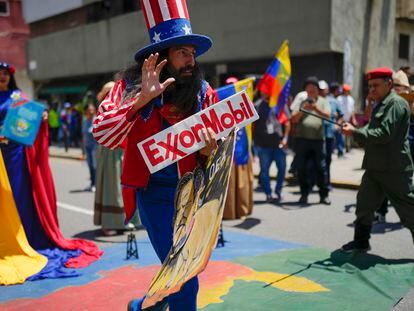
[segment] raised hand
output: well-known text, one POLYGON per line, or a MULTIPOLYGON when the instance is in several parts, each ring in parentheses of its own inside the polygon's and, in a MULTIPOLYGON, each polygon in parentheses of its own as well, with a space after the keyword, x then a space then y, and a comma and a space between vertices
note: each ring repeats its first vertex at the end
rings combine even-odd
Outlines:
POLYGON ((149 101, 158 96, 171 84, 176 80, 173 78, 169 78, 161 84, 159 78, 162 68, 166 65, 167 61, 166 59, 162 61, 157 65, 156 65, 159 55, 158 53, 154 54, 151 54, 147 59, 146 58, 142 67, 142 81, 141 88, 140 97, 149 101))

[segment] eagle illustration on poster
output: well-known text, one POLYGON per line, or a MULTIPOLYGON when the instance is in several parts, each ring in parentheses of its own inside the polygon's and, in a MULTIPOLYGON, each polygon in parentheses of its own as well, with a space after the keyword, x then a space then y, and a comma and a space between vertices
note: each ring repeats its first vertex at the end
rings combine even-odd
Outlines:
POLYGON ((166 297, 178 291, 184 283, 203 271, 207 265, 211 254, 216 245, 224 207, 232 164, 235 141, 235 129, 228 136, 208 159, 205 168, 198 167, 192 172, 185 174, 181 179, 177 187, 175 198, 175 215, 173 224, 174 228, 173 235, 173 245, 159 272, 153 279, 142 306, 144 309, 152 306, 166 297))

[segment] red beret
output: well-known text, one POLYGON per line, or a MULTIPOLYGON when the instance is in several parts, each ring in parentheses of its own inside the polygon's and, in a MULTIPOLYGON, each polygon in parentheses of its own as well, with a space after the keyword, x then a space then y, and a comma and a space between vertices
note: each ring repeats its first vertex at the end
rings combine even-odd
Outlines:
POLYGON ((392 78, 393 72, 390 68, 386 67, 380 67, 382 68, 377 68, 367 72, 366 77, 367 80, 375 79, 380 78, 392 78))

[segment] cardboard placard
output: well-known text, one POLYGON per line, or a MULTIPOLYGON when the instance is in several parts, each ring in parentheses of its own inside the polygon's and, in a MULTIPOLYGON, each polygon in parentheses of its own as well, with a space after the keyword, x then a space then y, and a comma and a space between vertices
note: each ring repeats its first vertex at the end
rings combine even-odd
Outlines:
POLYGON ((150 172, 154 173, 203 148, 205 144, 201 131, 204 128, 211 128, 215 133, 217 139, 227 136, 231 130, 237 127, 241 128, 258 119, 259 117, 253 105, 245 91, 241 91, 182 121, 138 143, 138 147, 143 157, 150 172))

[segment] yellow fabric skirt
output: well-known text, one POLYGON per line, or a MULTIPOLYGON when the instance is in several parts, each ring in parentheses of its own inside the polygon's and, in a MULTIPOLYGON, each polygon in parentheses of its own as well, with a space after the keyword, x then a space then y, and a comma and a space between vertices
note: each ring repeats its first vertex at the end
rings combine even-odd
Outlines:
POLYGON ((23 283, 26 279, 42 270, 47 265, 47 258, 39 254, 30 246, 27 239, 16 207, 11 188, 1 152, 0 153, 0 285, 10 285, 18 283, 23 283))

